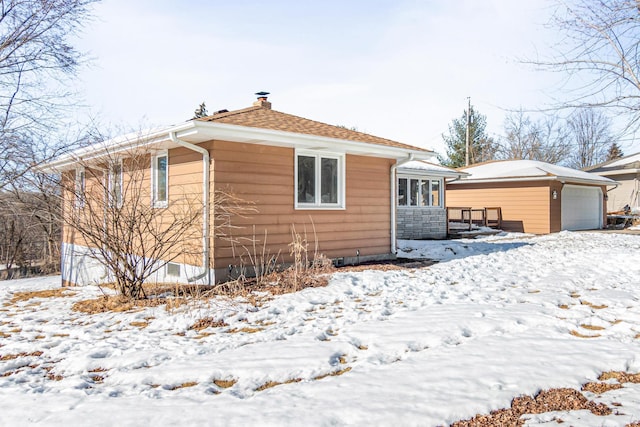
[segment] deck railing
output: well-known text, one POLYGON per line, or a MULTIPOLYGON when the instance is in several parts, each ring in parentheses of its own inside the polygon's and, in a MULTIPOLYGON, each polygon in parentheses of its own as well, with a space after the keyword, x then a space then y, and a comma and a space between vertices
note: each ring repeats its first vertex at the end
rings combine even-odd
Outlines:
POLYGON ((447 207, 447 234, 451 234, 452 230, 452 226, 455 227, 455 231, 471 231, 474 225, 500 229, 502 224, 502 216, 500 207, 471 208, 469 207, 447 207))

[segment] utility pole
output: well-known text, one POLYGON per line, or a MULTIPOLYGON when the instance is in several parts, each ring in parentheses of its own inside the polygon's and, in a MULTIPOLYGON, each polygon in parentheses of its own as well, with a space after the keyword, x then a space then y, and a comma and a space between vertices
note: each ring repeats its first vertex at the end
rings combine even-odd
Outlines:
POLYGON ((467 97, 468 101, 467 115, 466 126, 466 139, 465 160, 465 166, 469 166, 470 143, 470 97, 467 97))

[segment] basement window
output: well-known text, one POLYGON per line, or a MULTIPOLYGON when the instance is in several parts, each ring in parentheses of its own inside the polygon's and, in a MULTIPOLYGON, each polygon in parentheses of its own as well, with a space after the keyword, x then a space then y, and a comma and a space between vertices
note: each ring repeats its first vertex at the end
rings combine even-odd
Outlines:
POLYGON ((166 276, 171 277, 180 277, 181 267, 180 269, 180 264, 170 262, 166 264, 166 276))
POLYGON ((296 190, 295 201, 295 207, 299 209, 323 209, 327 208, 344 209, 344 175, 344 155, 323 154, 297 151, 295 162, 295 186, 296 190))

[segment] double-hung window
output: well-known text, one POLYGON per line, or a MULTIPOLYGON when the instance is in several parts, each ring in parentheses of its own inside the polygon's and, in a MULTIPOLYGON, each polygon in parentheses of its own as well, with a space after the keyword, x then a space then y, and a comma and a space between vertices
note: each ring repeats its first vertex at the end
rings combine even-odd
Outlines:
POLYGON ((108 194, 110 205, 118 208, 122 207, 122 203, 123 199, 122 197, 123 179, 123 165, 122 160, 118 160, 109 166, 108 183, 108 194))
POLYGON ((166 150, 157 153, 156 155, 152 156, 151 172, 152 190, 152 203, 154 207, 168 207, 168 153, 166 150))
POLYGON ((442 179, 438 178, 418 177, 398 177, 397 201, 398 206, 415 207, 442 207, 442 179))
POLYGON ((84 207, 85 203, 86 180, 86 176, 84 167, 78 167, 75 171, 75 205, 78 209, 84 207))
POLYGON ((296 208, 310 208, 314 209, 323 208, 335 208, 340 209, 344 208, 344 195, 345 191, 344 172, 345 162, 343 155, 297 151, 295 162, 295 183, 296 187, 295 202, 296 208))

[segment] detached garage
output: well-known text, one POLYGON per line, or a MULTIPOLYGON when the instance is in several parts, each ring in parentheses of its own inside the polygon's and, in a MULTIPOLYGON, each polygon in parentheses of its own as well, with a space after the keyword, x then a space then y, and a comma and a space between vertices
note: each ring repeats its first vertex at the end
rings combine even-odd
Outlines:
POLYGON ((463 207, 477 209, 488 207, 500 207, 502 212, 502 228, 507 231, 513 231, 543 234, 565 230, 582 230, 603 228, 606 220, 606 200, 607 188, 614 188, 617 183, 613 180, 585 172, 543 162, 527 160, 511 160, 490 162, 459 169, 469 174, 468 177, 447 183, 447 207, 463 207))

